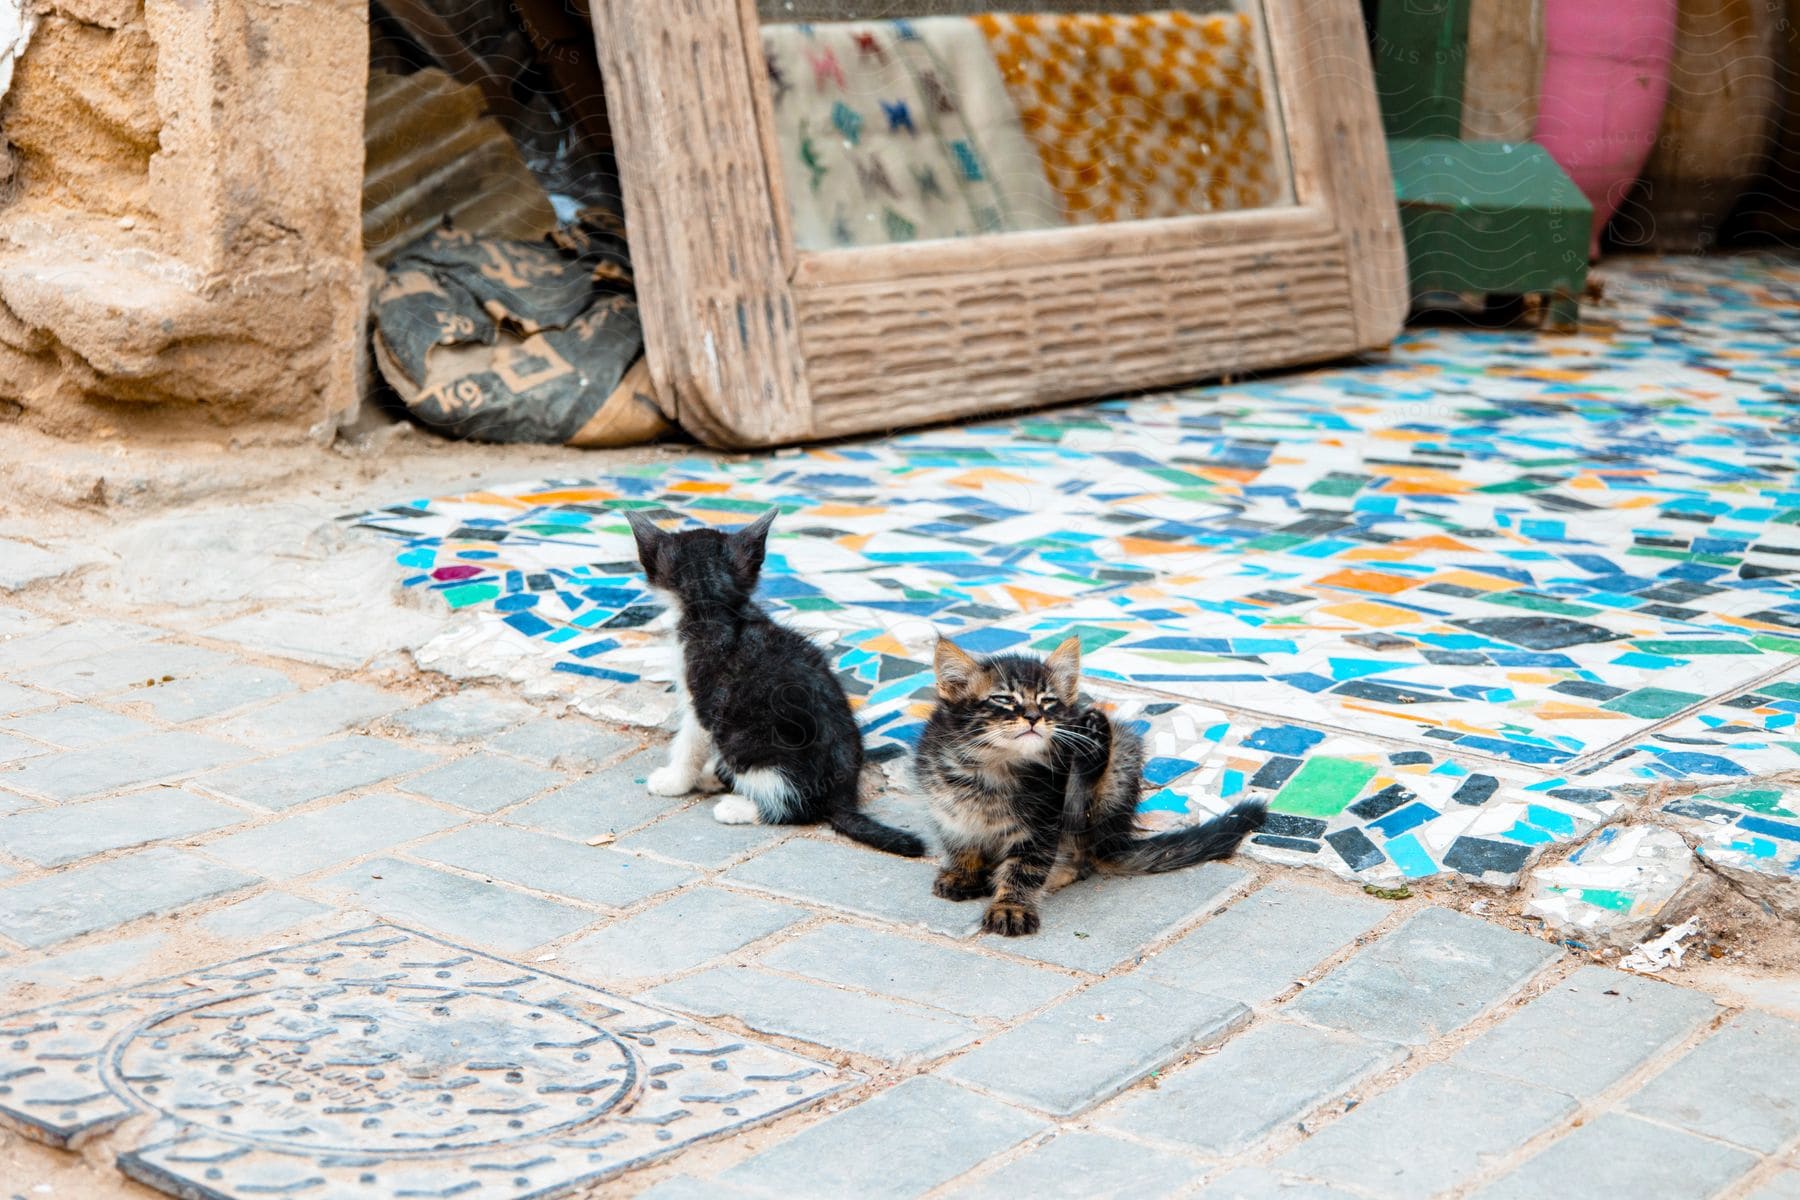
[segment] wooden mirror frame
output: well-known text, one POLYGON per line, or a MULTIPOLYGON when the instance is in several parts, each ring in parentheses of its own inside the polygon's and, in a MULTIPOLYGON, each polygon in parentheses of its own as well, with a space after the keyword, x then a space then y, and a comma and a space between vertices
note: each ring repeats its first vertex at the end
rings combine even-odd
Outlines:
POLYGON ((615 140, 652 379, 685 428, 711 446, 746 449, 872 432, 1187 382, 1222 374, 1323 360, 1387 344, 1401 328, 1408 301, 1404 253, 1359 0, 1263 0, 1268 43, 1292 167, 1294 203, 1282 207, 847 249, 796 251, 778 160, 754 0, 593 0, 592 12, 615 140))

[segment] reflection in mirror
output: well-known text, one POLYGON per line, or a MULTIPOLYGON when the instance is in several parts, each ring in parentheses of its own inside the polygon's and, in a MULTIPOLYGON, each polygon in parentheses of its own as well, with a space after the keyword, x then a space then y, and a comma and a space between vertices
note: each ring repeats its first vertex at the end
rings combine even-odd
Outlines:
POLYGON ((802 249, 847 247, 1221 212, 1292 203, 1292 182, 1267 53, 1260 0, 758 0, 770 107, 796 244, 802 249))

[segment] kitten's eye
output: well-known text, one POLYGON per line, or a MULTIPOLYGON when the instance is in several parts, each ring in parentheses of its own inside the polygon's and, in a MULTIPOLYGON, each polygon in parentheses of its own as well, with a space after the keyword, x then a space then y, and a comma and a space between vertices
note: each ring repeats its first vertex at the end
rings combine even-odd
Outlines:
POLYGON ((1047 696, 1042 696, 1039 700, 1039 706, 1044 712, 1048 713, 1053 711, 1059 707, 1059 702, 1055 697, 1047 696))
POLYGON ((998 710, 1010 712, 1016 707, 1016 702, 1013 697, 1005 695, 995 695, 988 698, 986 702, 988 706, 998 710))

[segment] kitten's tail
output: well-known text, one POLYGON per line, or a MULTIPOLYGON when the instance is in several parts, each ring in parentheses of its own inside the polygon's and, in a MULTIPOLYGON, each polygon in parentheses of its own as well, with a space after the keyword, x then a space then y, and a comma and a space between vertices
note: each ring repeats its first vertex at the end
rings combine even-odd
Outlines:
POLYGON ((847 837, 882 851, 906 857, 924 857, 927 851, 922 840, 914 834, 882 823, 853 807, 845 806, 831 811, 827 819, 832 828, 847 837))
POLYGON ((1229 856, 1243 839, 1261 827, 1266 817, 1266 804, 1260 801, 1242 803, 1202 824, 1129 840, 1115 850, 1095 848, 1103 868, 1120 874, 1145 874, 1166 872, 1229 856))

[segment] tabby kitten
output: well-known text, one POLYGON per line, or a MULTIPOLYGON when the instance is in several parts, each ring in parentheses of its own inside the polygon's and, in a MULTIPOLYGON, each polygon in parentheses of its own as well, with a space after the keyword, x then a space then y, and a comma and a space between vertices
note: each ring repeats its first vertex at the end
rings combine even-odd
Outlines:
POLYGON ((861 735, 844 692, 822 651, 805 636, 775 623, 753 600, 775 509, 752 523, 729 535, 707 528, 667 534, 641 511, 627 512, 649 586, 677 613, 678 684, 684 699, 682 724, 672 744, 669 764, 651 773, 646 784, 652 793, 671 796, 728 789, 712 810, 719 822, 783 824, 826 822, 843 835, 888 852, 911 857, 923 856, 926 848, 917 836, 881 823, 857 810, 863 758, 861 735))
POLYGON ((1014 654, 977 659, 944 638, 937 642, 935 659, 937 702, 919 742, 915 768, 946 848, 946 859, 932 890, 952 901, 992 896, 982 928, 1008 937, 1029 934, 1039 929, 1039 897, 1094 871, 1132 875, 1168 871, 1227 856, 1265 819, 1265 805, 1245 802, 1201 825, 1145 836, 1135 826, 1144 757, 1141 739, 1096 708, 1079 704, 1080 639, 1072 636, 1044 660, 1014 654))

